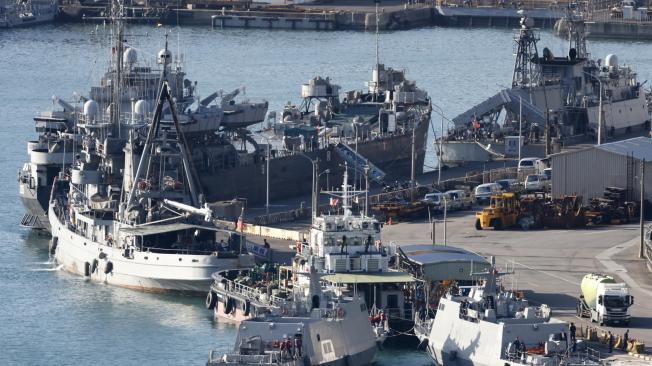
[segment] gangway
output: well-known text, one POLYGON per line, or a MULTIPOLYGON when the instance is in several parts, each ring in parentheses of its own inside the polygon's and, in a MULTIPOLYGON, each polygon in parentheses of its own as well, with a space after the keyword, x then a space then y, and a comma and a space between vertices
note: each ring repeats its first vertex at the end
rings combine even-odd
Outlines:
POLYGON ((454 118, 453 121, 456 127, 466 126, 474 117, 479 120, 488 115, 500 112, 503 108, 512 113, 518 115, 522 104, 522 113, 523 119, 531 123, 545 124, 545 115, 538 107, 531 103, 526 91, 521 91, 514 89, 503 89, 498 93, 475 106, 454 118))
POLYGON ((368 165, 368 175, 369 179, 379 184, 384 184, 384 178, 386 177, 386 173, 385 173, 369 161, 365 157, 360 154, 355 152, 352 148, 342 143, 338 143, 335 147, 335 149, 339 156, 349 164, 359 171, 364 173, 365 165, 368 165))

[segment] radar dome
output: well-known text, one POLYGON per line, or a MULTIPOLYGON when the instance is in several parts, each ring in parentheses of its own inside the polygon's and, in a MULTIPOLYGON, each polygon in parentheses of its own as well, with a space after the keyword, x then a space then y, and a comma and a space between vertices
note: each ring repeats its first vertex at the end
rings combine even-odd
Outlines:
POLYGON ((93 100, 88 100, 84 103, 83 108, 83 113, 86 118, 90 121, 94 121, 97 116, 99 107, 98 106, 97 102, 93 100))
POLYGON ((133 113, 140 116, 143 116, 148 113, 149 109, 149 103, 145 100, 138 100, 135 104, 133 113))
POLYGON ((532 18, 526 17, 525 16, 521 19, 520 23, 522 27, 522 28, 526 29, 534 27, 534 21, 532 18))
POLYGON ((605 65, 608 67, 612 67, 617 68, 618 66, 618 59, 616 55, 614 54, 610 54, 606 56, 605 61, 605 65))
POLYGON ((127 48, 123 53, 123 63, 124 63, 130 66, 134 65, 137 61, 137 52, 135 49, 131 48, 127 48))
POLYGON ((160 64, 164 64, 166 65, 170 63, 172 58, 172 54, 169 50, 163 49, 158 52, 158 63, 160 64))

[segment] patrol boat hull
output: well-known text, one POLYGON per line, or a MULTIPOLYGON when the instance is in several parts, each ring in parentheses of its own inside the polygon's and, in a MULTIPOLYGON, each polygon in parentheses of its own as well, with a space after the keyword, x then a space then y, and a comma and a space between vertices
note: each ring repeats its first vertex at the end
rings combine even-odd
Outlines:
POLYGON ((65 271, 85 277, 92 281, 147 292, 179 292, 197 294, 204 294, 212 281, 211 273, 228 268, 237 268, 241 263, 239 258, 222 258, 212 255, 200 255, 170 254, 134 251, 130 256, 125 256, 124 249, 99 244, 67 228, 59 219, 51 206, 48 217, 52 228, 54 245, 53 249, 56 262, 65 271))

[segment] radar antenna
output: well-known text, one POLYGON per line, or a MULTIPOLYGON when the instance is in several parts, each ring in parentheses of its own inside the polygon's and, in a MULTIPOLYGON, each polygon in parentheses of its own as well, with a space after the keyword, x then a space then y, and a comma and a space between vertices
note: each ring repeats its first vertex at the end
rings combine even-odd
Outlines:
POLYGON ((528 17, 521 11, 518 12, 522 15, 520 22, 521 27, 515 39, 517 49, 512 84, 513 88, 519 87, 523 88, 535 86, 539 85, 540 81, 540 68, 538 62, 538 58, 537 43, 539 38, 534 31, 534 20, 528 17))

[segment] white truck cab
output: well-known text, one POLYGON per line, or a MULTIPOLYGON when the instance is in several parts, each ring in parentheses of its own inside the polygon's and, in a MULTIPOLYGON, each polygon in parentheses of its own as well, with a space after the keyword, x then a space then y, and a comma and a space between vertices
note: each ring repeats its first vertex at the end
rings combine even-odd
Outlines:
POLYGON ((583 279, 581 285, 582 292, 579 299, 577 309, 577 315, 580 317, 589 317, 592 322, 596 322, 602 325, 606 324, 623 325, 629 324, 630 318, 630 313, 629 309, 634 303, 634 298, 630 293, 629 287, 624 283, 616 283, 612 277, 600 274, 588 274, 583 279))

